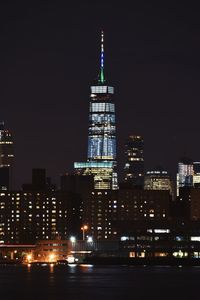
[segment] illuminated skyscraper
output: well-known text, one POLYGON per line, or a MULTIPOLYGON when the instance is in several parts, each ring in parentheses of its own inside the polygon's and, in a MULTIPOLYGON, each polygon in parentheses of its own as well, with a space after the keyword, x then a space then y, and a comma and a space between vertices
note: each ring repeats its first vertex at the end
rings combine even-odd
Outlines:
POLYGON ((200 187, 200 162, 193 162, 193 186, 196 187, 200 187))
POLYGON ((186 187, 192 187, 193 185, 193 175, 194 171, 193 168, 193 164, 192 160, 189 159, 184 157, 184 158, 181 159, 178 164, 177 182, 177 196, 179 196, 179 188, 186 187))
POLYGON ((88 144, 88 149, 87 162, 79 163, 74 163, 74 168, 82 172, 86 175, 90 174, 94 176, 94 189, 117 189, 117 175, 115 170, 116 168, 116 137, 115 114, 115 105, 113 100, 114 88, 106 83, 104 72, 104 34, 102 31, 101 36, 101 44, 100 67, 100 72, 98 80, 91 86, 89 109, 89 121, 88 144))
POLYGON ((144 189, 147 190, 168 190, 172 195, 173 190, 172 181, 167 171, 165 170, 161 167, 157 167, 156 169, 149 171, 146 172, 144 182, 144 189))
POLYGON ((5 129, 4 122, 0 122, 0 190, 7 190, 10 188, 11 182, 11 178, 13 162, 14 155, 13 152, 13 141, 11 132, 7 129, 5 129))
POLYGON ((124 174, 124 178, 125 182, 130 183, 134 186, 141 186, 142 188, 144 181, 144 141, 142 137, 137 135, 131 135, 127 140, 125 144, 125 161, 124 174))

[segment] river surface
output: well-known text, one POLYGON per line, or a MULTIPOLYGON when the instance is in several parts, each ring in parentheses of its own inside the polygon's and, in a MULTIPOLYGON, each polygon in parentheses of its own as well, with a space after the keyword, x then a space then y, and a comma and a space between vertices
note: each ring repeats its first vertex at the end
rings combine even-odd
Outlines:
POLYGON ((57 266, 53 267, 47 266, 42 267, 14 266, 6 266, 0 265, 0 300, 13 300, 17 299, 26 300, 66 300, 94 300, 121 299, 125 300, 130 299, 136 300, 151 299, 171 300, 175 299, 200 300, 200 267, 154 267, 114 266, 92 266, 88 265, 70 266, 57 266))

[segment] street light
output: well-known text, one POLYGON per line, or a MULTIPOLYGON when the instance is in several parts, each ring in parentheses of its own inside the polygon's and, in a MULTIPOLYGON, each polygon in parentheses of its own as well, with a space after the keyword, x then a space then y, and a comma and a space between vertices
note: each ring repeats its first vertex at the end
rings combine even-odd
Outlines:
POLYGON ((88 226, 87 225, 83 225, 81 228, 81 229, 83 232, 83 240, 85 240, 85 231, 89 230, 88 229, 88 226))
POLYGON ((70 238, 71 243, 75 243, 76 241, 76 237, 72 236, 70 238))
POLYGON ((88 236, 87 242, 89 243, 93 243, 93 238, 90 236, 88 236))

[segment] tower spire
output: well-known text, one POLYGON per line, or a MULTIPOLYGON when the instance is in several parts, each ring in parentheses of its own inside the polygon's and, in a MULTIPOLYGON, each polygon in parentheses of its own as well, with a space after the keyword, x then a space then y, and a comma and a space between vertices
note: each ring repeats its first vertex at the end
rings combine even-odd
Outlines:
POLYGON ((102 85, 105 81, 104 72, 104 33, 105 32, 101 31, 101 46, 100 61, 100 82, 102 85))

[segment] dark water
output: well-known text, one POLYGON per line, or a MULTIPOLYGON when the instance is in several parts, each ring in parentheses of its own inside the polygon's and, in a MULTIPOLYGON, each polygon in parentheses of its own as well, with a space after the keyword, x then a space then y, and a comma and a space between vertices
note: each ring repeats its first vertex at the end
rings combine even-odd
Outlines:
POLYGON ((200 299, 200 267, 145 267, 123 266, 59 266, 51 268, 49 266, 43 267, 33 267, 29 268, 25 266, 0 266, 0 300, 22 299, 33 300, 39 300, 66 299, 70 300, 77 299, 90 300, 125 299, 134 299, 138 300, 149 299, 188 299, 200 299))

